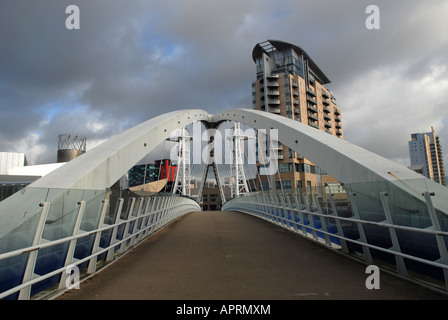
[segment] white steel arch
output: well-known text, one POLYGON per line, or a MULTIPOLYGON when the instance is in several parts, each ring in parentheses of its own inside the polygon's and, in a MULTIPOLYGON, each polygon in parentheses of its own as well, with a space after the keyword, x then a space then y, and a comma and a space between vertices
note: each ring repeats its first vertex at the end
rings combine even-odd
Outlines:
MULTIPOLYGON (((259 130, 278 130, 278 141, 309 159, 322 169, 356 192, 373 195, 390 191, 390 205, 402 205, 403 216, 406 220, 412 209, 406 202, 431 200, 428 196, 428 191, 435 194, 431 202, 444 219, 439 222, 444 224, 441 229, 436 218, 435 230, 447 230, 448 196, 448 189, 406 168, 362 148, 296 121, 269 113, 245 109, 228 110, 215 115, 210 115, 204 110, 195 109, 167 113, 147 121, 128 130, 69 162, 0 203, 0 254, 33 245, 31 250, 26 250, 19 254, 33 252, 33 259, 27 259, 24 281, 32 282, 34 265, 42 238, 49 242, 57 241, 59 236, 68 233, 64 225, 73 226, 73 237, 81 236, 78 231, 97 233, 102 224, 108 201, 108 189, 136 163, 178 129, 183 128, 196 121, 202 121, 214 127, 219 123, 229 120, 245 124, 259 130), (62 211, 59 221, 51 220, 49 213, 52 209, 56 212, 62 211), (96 206, 89 206, 90 202, 95 205, 102 199, 101 213, 96 206), (88 224, 82 225, 83 221, 89 222, 95 220, 97 227, 88 224), (42 234, 47 228, 47 221, 49 226, 44 239, 42 234), (84 221, 83 214, 89 216, 84 221), (42 203, 44 208, 38 206, 42 203)), ((151 204, 156 213, 165 210, 170 202, 178 210, 179 205, 167 197, 151 204)), ((448 257, 442 235, 437 235, 438 247, 441 251, 442 262, 446 264, 448 257)), ((191 199, 186 199, 187 205, 177 213, 182 214, 200 209, 191 199)), ((138 219, 144 203, 139 201, 135 219, 138 219)), ((75 249, 76 241, 71 239, 69 249, 70 254, 75 249)), ((127 213, 130 218, 135 202, 132 202, 127 213)), ((430 211, 431 219, 436 215, 430 211)), ((127 221, 126 228, 131 225, 127 221)), ((115 219, 121 218, 116 214, 115 219)))
POLYGON ((436 194, 432 199, 434 207, 444 213, 448 215, 448 188, 374 153, 348 142, 294 120, 270 113, 256 110, 242 109, 234 109, 224 111, 213 116, 213 121, 237 121, 257 129, 265 129, 267 133, 271 129, 278 129, 278 140, 282 143, 305 157, 342 183, 356 190, 375 193, 383 192, 389 188, 402 191, 411 197, 424 202, 423 192, 430 192, 436 194))
MULTIPOLYGON (((206 111, 198 109, 190 109, 188 110, 175 111, 158 116, 129 129, 87 152, 32 183, 20 191, 0 202, 0 253, 9 250, 12 242, 16 246, 22 246, 21 241, 25 247, 31 239, 23 240, 21 235, 18 240, 8 240, 2 241, 3 237, 9 235, 11 231, 27 224, 34 225, 36 218, 41 211, 39 204, 45 202, 51 202, 58 198, 66 202, 68 197, 74 197, 78 191, 99 191, 94 193, 90 192, 83 193, 97 197, 99 193, 103 193, 122 177, 127 171, 147 154, 169 137, 177 129, 182 128, 196 121, 209 121, 211 116, 206 111), (70 190, 74 191, 69 194, 70 190)), ((79 199, 70 199, 74 202, 79 199)))
POLYGON ((228 110, 212 116, 200 108, 167 113, 149 120, 124 132, 69 162, 0 203, 0 218, 2 222, 0 229, 0 238, 32 217, 40 211, 38 204, 45 201, 51 201, 59 197, 67 190, 105 190, 109 188, 137 162, 158 145, 169 137, 174 130, 182 128, 196 121, 202 121, 208 123, 218 123, 229 120, 243 123, 256 129, 265 129, 267 133, 271 129, 278 129, 278 140, 295 151, 303 155, 344 184, 376 192, 375 187, 381 185, 379 192, 384 192, 384 185, 392 186, 423 202, 422 192, 427 191, 436 193, 433 199, 434 207, 444 213, 448 213, 448 189, 406 168, 362 148, 291 119, 260 111, 245 109, 228 110))

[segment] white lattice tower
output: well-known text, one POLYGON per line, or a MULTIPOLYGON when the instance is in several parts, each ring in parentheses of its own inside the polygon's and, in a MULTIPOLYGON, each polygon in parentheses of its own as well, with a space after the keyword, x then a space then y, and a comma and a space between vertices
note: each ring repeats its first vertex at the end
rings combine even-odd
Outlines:
POLYGON ((177 193, 186 196, 191 197, 190 171, 190 142, 192 139, 187 129, 183 128, 183 129, 178 130, 178 134, 176 138, 178 145, 178 167, 177 167, 175 183, 173 189, 173 193, 177 193))
POLYGON ((235 121, 235 125, 233 129, 231 138, 233 139, 233 162, 230 167, 231 167, 230 174, 230 181, 231 193, 232 197, 238 197, 249 192, 244 169, 243 141, 249 137, 241 135, 240 123, 235 121))

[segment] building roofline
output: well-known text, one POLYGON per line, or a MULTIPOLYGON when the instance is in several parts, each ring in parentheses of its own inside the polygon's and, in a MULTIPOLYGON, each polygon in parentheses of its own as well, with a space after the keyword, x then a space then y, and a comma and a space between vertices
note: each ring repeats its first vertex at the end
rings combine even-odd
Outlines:
POLYGON ((261 45, 269 43, 272 47, 279 51, 289 48, 291 48, 298 53, 304 55, 309 62, 310 69, 311 68, 323 83, 323 84, 327 84, 331 82, 329 79, 317 65, 306 52, 306 51, 296 45, 282 41, 276 40, 268 40, 264 42, 256 44, 252 52, 252 58, 255 63, 257 59, 263 53, 269 54, 269 52, 266 45, 261 45))

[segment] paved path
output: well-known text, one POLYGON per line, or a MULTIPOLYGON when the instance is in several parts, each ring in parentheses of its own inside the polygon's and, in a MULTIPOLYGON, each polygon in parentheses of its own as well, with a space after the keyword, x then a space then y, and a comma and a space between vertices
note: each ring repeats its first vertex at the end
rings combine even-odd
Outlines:
POLYGON ((138 246, 129 253, 98 274, 81 283, 79 290, 71 290, 57 299, 104 299, 162 299, 166 300, 253 299, 289 300, 298 299, 448 299, 446 295, 440 294, 385 273, 381 273, 379 290, 368 290, 365 286, 366 274, 364 265, 342 256, 299 236, 257 218, 236 212, 203 212, 189 214, 177 220, 138 246))

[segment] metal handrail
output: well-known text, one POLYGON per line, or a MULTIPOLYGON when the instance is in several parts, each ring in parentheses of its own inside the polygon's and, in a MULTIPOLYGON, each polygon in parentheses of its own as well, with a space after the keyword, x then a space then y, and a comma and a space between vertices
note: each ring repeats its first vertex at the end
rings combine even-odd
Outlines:
MULTIPOLYGON (((72 261, 74 256, 66 256, 66 261, 70 261, 69 266, 75 266, 81 264, 99 256, 131 240, 130 246, 129 244, 122 253, 118 251, 120 255, 127 252, 144 239, 162 228, 174 219, 183 214, 200 209, 197 203, 190 199, 179 197, 156 197, 153 204, 154 208, 149 208, 149 202, 141 215, 140 213, 141 207, 137 209, 135 216, 132 216, 134 208, 129 208, 127 218, 112 224, 103 225, 104 215, 100 220, 99 227, 93 230, 78 232, 70 236, 59 239, 37 244, 9 252, 0 254, 0 261, 28 253, 34 253, 36 257, 39 250, 65 243, 70 242, 109 230, 117 230, 120 225, 129 225, 133 222, 135 222, 133 230, 124 230, 122 239, 111 238, 108 246, 104 248, 97 248, 93 247, 89 255, 77 261, 72 261), (181 205, 177 202, 166 203, 168 199, 187 199, 188 203, 181 205), (145 237, 134 243, 132 241, 153 228, 153 232, 148 233, 145 237), (142 221, 140 228, 136 231, 138 219, 142 221), (166 200, 162 203, 155 203, 162 199, 166 200), (153 221, 150 217, 156 217, 153 221)), ((20 291, 25 290, 22 296, 19 295, 19 299, 30 299, 30 287, 35 284, 59 274, 63 274, 67 268, 67 264, 60 268, 27 280, 24 274, 24 281, 19 285, 0 293, 0 299, 7 297, 20 291)), ((40 242, 43 226, 46 220, 41 218, 41 224, 37 229, 35 238, 40 242)), ((48 203, 41 203, 43 208, 41 217, 45 216, 44 211, 48 203)), ((149 201, 149 197, 140 197, 141 201, 149 201)), ((120 210, 115 213, 118 220, 121 213, 120 210)), ((32 266, 31 274, 34 271, 35 261, 31 264, 32 266)), ((86 272, 92 274, 98 272, 95 267, 93 272, 86 272)), ((122 197, 117 201, 125 201, 122 197)))
MULTIPOLYGON (((373 249, 387 253, 401 259, 405 258, 435 267, 440 268, 444 271, 445 279, 445 286, 444 291, 448 292, 448 261, 446 261, 447 251, 445 242, 440 237, 448 237, 448 232, 440 230, 436 216, 430 217, 434 225, 430 228, 421 228, 394 224, 388 221, 386 212, 386 220, 379 222, 366 220, 355 217, 344 217, 338 216, 334 209, 332 214, 327 214, 317 211, 312 211, 307 203, 305 203, 305 209, 299 208, 303 205, 298 203, 296 194, 288 194, 296 197, 295 208, 288 197, 287 203, 281 200, 275 200, 271 191, 266 191, 255 194, 249 195, 233 199, 223 206, 223 210, 234 210, 246 213, 258 217, 287 229, 311 238, 316 241, 323 238, 327 247, 334 247, 333 243, 324 238, 329 236, 361 246, 362 248, 373 249), (336 223, 345 222, 350 222, 358 225, 359 232, 359 226, 370 225, 386 228, 391 232, 398 229, 414 232, 434 235, 439 238, 437 243, 441 259, 433 261, 409 254, 401 252, 399 245, 395 243, 396 239, 391 236, 391 240, 394 245, 390 248, 385 248, 365 241, 349 238, 343 235, 339 229, 337 233, 333 233, 328 230, 327 226, 323 223, 321 228, 315 227, 311 216, 322 218, 334 219, 336 223), (309 220, 309 224, 305 224, 303 215, 306 215, 309 220), (295 221, 296 215, 300 217, 299 221, 295 221), (317 231, 325 236, 317 236, 317 231), (311 235, 307 230, 313 231, 311 235), (275 209, 276 213, 272 213, 275 209)), ((406 277, 410 278, 402 261, 396 261, 397 273, 406 277)), ((425 191, 424 195, 430 211, 433 207, 430 198, 431 194, 425 191)), ((364 253, 364 261, 370 264, 372 261, 369 251, 368 254, 364 253)), ((348 255, 349 253, 347 249, 341 252, 348 255)), ((385 197, 388 195, 382 192, 381 197, 385 197)), ((355 194, 349 194, 349 199, 352 201, 351 197, 355 194)), ((330 200, 334 206, 332 197, 330 200)))

